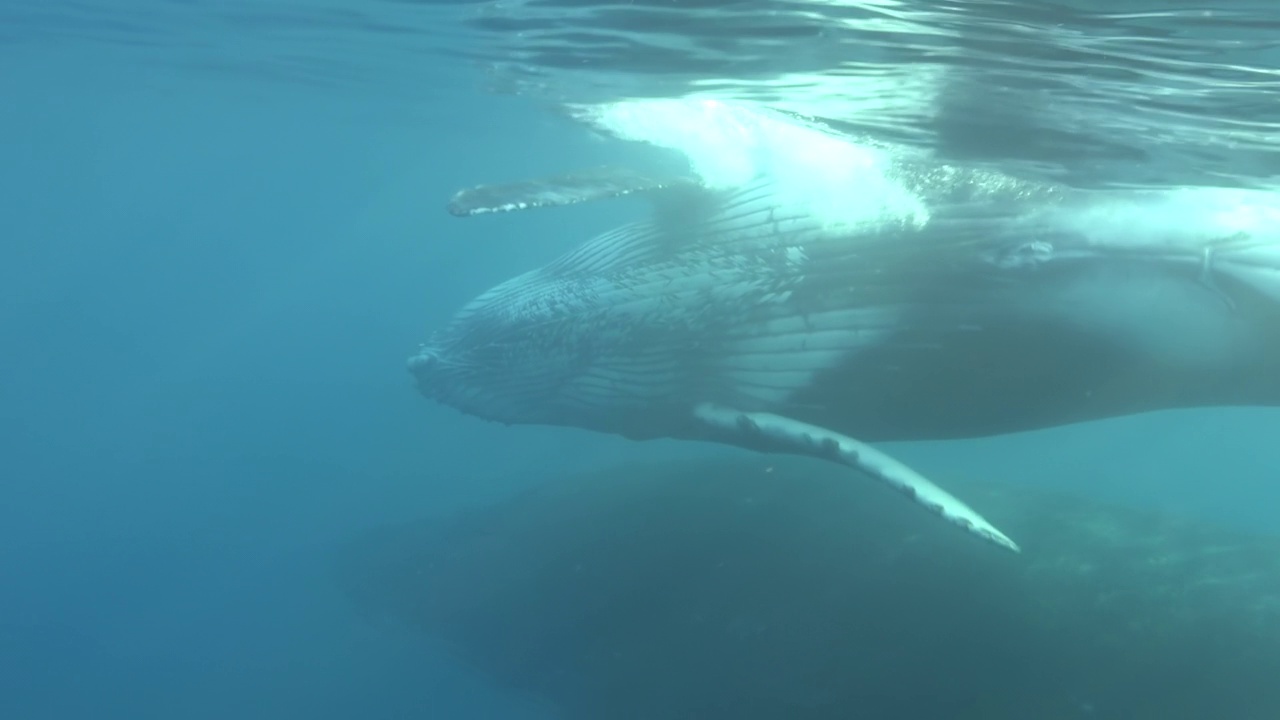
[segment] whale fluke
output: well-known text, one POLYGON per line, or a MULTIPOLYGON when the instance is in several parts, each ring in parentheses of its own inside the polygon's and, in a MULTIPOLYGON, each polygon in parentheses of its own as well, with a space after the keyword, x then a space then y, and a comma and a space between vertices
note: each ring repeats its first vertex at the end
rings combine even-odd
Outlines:
POLYGON ((723 435, 727 442, 762 452, 778 452, 812 457, 849 466, 886 483, 944 519, 985 540, 1019 553, 1018 545, 971 508, 906 465, 870 445, 828 429, 771 413, 743 412, 711 404, 701 404, 695 410, 696 418, 723 435))
POLYGON ((676 187, 702 187, 696 180, 679 177, 651 177, 625 168, 601 167, 549 177, 511 183, 479 185, 456 192, 446 206, 450 214, 461 217, 545 207, 567 206, 597 200, 655 191, 676 187))

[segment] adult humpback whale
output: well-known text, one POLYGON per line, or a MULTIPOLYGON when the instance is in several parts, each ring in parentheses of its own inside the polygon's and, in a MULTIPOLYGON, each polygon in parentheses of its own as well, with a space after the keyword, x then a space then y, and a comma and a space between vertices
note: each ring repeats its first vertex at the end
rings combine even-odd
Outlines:
POLYGON ((848 199, 860 208, 855 217, 832 221, 767 176, 729 190, 606 172, 460 192, 449 208, 456 215, 569 203, 638 192, 653 198, 653 218, 599 236, 545 266, 520 275, 475 298, 408 361, 422 394, 470 414, 504 423, 572 426, 637 438, 674 438, 718 442, 761 451, 807 455, 850 466, 888 483, 949 521, 1010 550, 1018 546, 971 508, 866 442, 986 436, 1161 409, 1199 406, 1280 404, 1280 198, 1268 192, 1210 188, 1087 191, 1021 181, 1005 175, 923 161, 892 161, 879 167, 892 190, 848 199))

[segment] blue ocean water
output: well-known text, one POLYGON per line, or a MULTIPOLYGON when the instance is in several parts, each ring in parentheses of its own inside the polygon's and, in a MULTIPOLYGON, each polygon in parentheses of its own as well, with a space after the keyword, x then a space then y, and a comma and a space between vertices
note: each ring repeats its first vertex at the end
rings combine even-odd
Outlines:
MULTIPOLYGON (((477 292, 551 257, 630 211, 614 207, 582 208, 571 238, 556 217, 533 214, 472 224, 446 217, 442 203, 457 187, 586 165, 618 154, 526 96, 490 93, 481 70, 437 48, 457 41, 450 32, 423 32, 419 54, 406 51, 408 33, 353 33, 356 15, 294 7, 204 12, 197 4, 139 2, 135 7, 87 3, 15 4, 0 10, 0 219, 0 358, 0 718, 552 718, 534 699, 509 694, 420 637, 376 630, 335 588, 327 563, 331 547, 358 532, 390 522, 451 513, 512 494, 536 468, 543 474, 696 451, 671 443, 637 444, 573 431, 488 425, 425 402, 413 392, 402 362, 426 333, 477 292)), ((1240 529, 1271 532, 1280 498, 1274 410, 1218 410, 1159 414, 983 441, 903 446, 897 455, 919 465, 1060 487, 1129 505, 1171 511, 1240 529)), ((358 17, 401 28, 411 6, 388 5, 358 17)), ((1232 149, 1259 162, 1240 175, 1265 178, 1276 168, 1242 140, 1232 149)), ((1236 155, 1228 151, 1211 159, 1220 175, 1236 155)))
POLYGON ((461 93, 421 104, 155 67, 72 45, 10 49, 3 74, 3 260, 4 379, 0 386, 4 479, 0 499, 0 718, 318 717, 497 716, 511 703, 415 643, 369 635, 335 590, 326 564, 329 546, 354 530, 398 518, 434 514, 501 495, 510 468, 600 456, 614 448, 562 432, 509 436, 419 401, 402 366, 432 318, 443 318, 458 301, 538 258, 538 246, 514 237, 497 256, 465 227, 444 229, 442 203, 457 181, 528 164, 526 137, 550 146, 573 141, 517 106, 461 93), (481 131, 495 138, 481 153, 456 141, 481 131))

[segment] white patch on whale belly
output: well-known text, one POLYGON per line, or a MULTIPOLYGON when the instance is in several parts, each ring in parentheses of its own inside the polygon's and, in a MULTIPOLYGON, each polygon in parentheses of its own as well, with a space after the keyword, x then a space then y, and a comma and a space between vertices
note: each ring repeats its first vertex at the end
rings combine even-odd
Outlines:
POLYGON ((1249 342, 1249 336, 1226 298, 1209 286, 1189 283, 1182 279, 1142 271, 1128 266, 1118 266, 1092 275, 1063 288, 1057 296, 1058 311, 1089 332, 1102 335, 1164 364, 1193 369, 1220 366, 1239 354, 1242 344, 1249 342))

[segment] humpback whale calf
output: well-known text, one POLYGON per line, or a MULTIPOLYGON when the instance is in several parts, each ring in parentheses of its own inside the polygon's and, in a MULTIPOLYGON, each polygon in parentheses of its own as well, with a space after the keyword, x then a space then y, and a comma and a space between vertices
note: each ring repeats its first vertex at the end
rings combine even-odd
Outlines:
POLYGON ((408 361, 423 395, 472 415, 503 423, 571 426, 638 439, 675 438, 814 457, 853 468, 888 484, 968 532, 1016 552, 1017 544, 965 503, 868 443, 979 437, 1172 408, 1280 404, 1280 196, 1266 191, 1217 188, 1082 190, 924 160, 903 160, 880 167, 894 192, 848 198, 858 217, 832 221, 766 175, 731 189, 605 170, 533 182, 475 188, 456 194, 448 210, 461 216, 633 195, 650 199, 651 218, 604 233, 545 265, 502 283, 469 302, 408 361))

